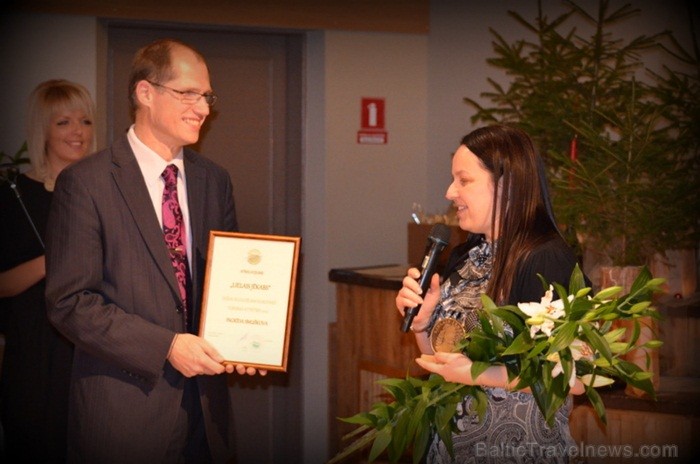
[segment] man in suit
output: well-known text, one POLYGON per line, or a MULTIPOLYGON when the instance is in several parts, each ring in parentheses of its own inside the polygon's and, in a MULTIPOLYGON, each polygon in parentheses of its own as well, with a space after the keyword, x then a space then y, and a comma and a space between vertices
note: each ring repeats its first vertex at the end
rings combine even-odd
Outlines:
POLYGON ((194 48, 167 38, 140 49, 134 60, 129 86, 134 125, 110 147, 64 170, 56 183, 47 236, 47 286, 48 312, 51 322, 76 345, 69 413, 69 460, 74 462, 121 463, 229 462, 233 456, 232 413, 225 373, 256 374, 254 367, 224 365, 222 356, 205 340, 197 336, 209 230, 237 231, 232 185, 227 171, 184 146, 197 142, 201 128, 215 100, 204 58, 194 48), (166 173, 169 164, 177 167, 168 184, 166 173), (167 223, 177 219, 177 225, 167 223))

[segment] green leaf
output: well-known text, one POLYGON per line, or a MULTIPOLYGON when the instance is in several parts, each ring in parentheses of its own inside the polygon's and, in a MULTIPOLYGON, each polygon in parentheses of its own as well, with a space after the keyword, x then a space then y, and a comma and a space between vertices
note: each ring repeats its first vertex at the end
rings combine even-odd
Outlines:
POLYGON ((585 384, 585 391, 586 395, 590 402, 593 406, 594 410, 599 418, 603 424, 607 425, 607 419, 604 405, 602 399, 598 393, 595 389, 585 384))
POLYGON ((626 330, 623 326, 622 328, 618 328, 613 330, 611 330, 604 334, 603 336, 608 343, 612 343, 617 341, 618 340, 625 334, 626 330))
POLYGON ((612 357, 612 353, 610 349, 609 345, 605 338, 600 335, 595 328, 588 324, 583 324, 579 327, 581 327, 586 342, 596 351, 608 361, 611 362, 612 357))
POLYGON ((471 369, 471 373, 472 379, 477 379, 479 375, 483 373, 492 364, 488 363, 479 361, 473 361, 472 364, 471 369))
MULTIPOLYGON (((583 272, 581 270, 578 264, 576 264, 572 272, 569 282, 569 294, 577 295, 578 298, 578 292, 586 288, 586 284, 583 272)), ((585 296, 585 293, 582 295, 580 296, 585 296)))
POLYGON ((498 307, 488 295, 482 292, 481 296, 482 308, 488 312, 498 308, 498 307))
POLYGON ((626 332, 628 343, 631 349, 635 347, 637 341, 641 333, 641 329, 640 325, 639 320, 633 320, 632 326, 632 330, 631 334, 627 333, 630 331, 626 332))
POLYGON ((527 332, 523 332, 513 339, 513 340, 509 347, 502 352, 502 355, 508 355, 519 354, 527 352, 534 344, 532 340, 527 332))
POLYGON ((616 367, 621 378, 628 384, 645 392, 653 399, 656 397, 653 385, 650 378, 644 374, 649 374, 642 370, 642 368, 633 363, 627 361, 621 360, 617 363, 616 367))
POLYGON ((370 462, 375 461, 380 454, 387 448, 391 440, 392 428, 391 424, 387 424, 385 427, 378 431, 373 443, 368 459, 370 462))
POLYGON ((533 380, 531 386, 531 390, 534 399, 543 415, 546 422, 549 426, 553 426, 553 416, 550 405, 551 405, 552 394, 547 384, 551 382, 551 369, 549 372, 549 377, 547 377, 547 373, 543 373, 543 377, 538 380, 533 380))
POLYGON ((343 434, 342 440, 345 441, 359 435, 360 436, 365 433, 369 430, 371 430, 371 427, 366 425, 365 425, 358 427, 354 430, 344 435, 343 434))
POLYGON ((400 454, 402 450, 406 448, 409 437, 409 433, 411 417, 410 411, 399 411, 395 417, 392 429, 392 439, 390 443, 388 452, 389 454, 396 453, 400 454))
POLYGON ((559 298, 563 301, 566 311, 568 312, 569 307, 570 303, 568 300, 568 294, 565 288, 560 284, 556 282, 555 281, 552 285, 554 288, 559 298))
POLYGON ((442 427, 435 430, 440 439, 446 447, 450 456, 454 456, 453 450, 452 437, 453 432, 452 427, 442 427))
POLYGON ((416 394, 415 387, 409 379, 394 379, 388 378, 378 380, 377 384, 381 385, 382 387, 401 403, 406 398, 410 398, 416 394))
POLYGON ((339 418, 341 421, 349 423, 357 424, 366 425, 370 426, 374 424, 374 416, 370 415, 370 413, 362 412, 347 418, 339 418))
POLYGON ((578 324, 574 322, 566 322, 557 329, 553 340, 547 353, 549 355, 555 352, 558 352, 569 346, 573 341, 575 337, 578 326, 578 324))
POLYGON ((535 344, 534 348, 530 350, 525 359, 531 359, 541 355, 539 354, 550 346, 549 341, 548 339, 542 339, 535 344))
POLYGON ((470 406, 471 410, 478 415, 480 422, 485 416, 489 399, 485 392, 481 388, 476 389, 471 393, 472 399, 470 406))
POLYGON ((406 412, 404 415, 407 421, 405 430, 400 430, 396 432, 402 436, 401 449, 404 449, 408 447, 410 437, 413 437, 416 433, 423 423, 428 406, 426 401, 420 401, 414 406, 413 411, 406 412))
POLYGON ((635 279, 631 287, 630 294, 633 295, 638 293, 642 293, 646 290, 648 282, 653 278, 647 266, 643 266, 639 273, 635 279))
POLYGON ((372 429, 362 436, 357 440, 349 445, 330 460, 329 460, 327 464, 335 464, 341 462, 351 455, 361 450, 370 445, 374 441, 378 434, 378 432, 376 429, 372 429))
MULTIPOLYGON (((522 314, 519 309, 515 306, 508 306, 492 310, 489 313, 497 316, 508 324, 517 333, 522 331, 525 327, 524 318, 522 314)), ((503 334, 500 331, 499 334, 503 334)))
POLYGON ((576 321, 587 322, 595 319, 599 313, 600 308, 594 308, 594 301, 588 298, 585 297, 581 298, 576 298, 572 301, 571 301, 566 319, 572 321, 576 321))
POLYGON ((414 444, 413 453, 413 464, 417 464, 421 462, 422 458, 426 452, 428 447, 429 442, 431 435, 431 430, 429 426, 425 426, 418 429, 414 444))

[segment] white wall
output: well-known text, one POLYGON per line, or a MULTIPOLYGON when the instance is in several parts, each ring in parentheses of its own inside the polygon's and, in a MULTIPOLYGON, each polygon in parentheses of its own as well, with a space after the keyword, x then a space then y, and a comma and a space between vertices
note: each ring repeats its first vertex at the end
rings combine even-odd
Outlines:
POLYGON ((304 340, 304 463, 322 463, 327 457, 328 395, 328 325, 335 321, 335 289, 328 279, 328 271, 335 267, 351 267, 404 262, 406 254, 406 226, 411 208, 400 208, 407 198, 422 197, 425 191, 427 80, 427 36, 419 35, 343 32, 332 31, 307 35, 305 142, 304 224, 303 231, 304 249, 302 329, 304 340), (387 145, 362 145, 357 143, 357 132, 360 128, 360 105, 362 96, 385 98, 387 145))
POLYGON ((326 151, 326 182, 328 198, 332 200, 324 211, 328 227, 328 240, 336 245, 329 249, 329 267, 349 267, 404 262, 406 253, 406 224, 410 217, 410 202, 424 195, 425 187, 427 88, 427 36, 420 35, 344 32, 327 32, 325 41, 326 151), (362 97, 385 97, 388 143, 383 145, 366 145, 355 142, 360 128, 360 102, 362 97))
POLYGON ((26 139, 25 125, 26 109, 28 96, 37 84, 49 79, 64 78, 84 85, 96 100, 97 77, 97 22, 96 18, 80 16, 27 15, 21 14, 4 15, 0 16, 0 64, 0 100, 3 104, 4 110, 0 119, 0 150, 13 155, 26 139))

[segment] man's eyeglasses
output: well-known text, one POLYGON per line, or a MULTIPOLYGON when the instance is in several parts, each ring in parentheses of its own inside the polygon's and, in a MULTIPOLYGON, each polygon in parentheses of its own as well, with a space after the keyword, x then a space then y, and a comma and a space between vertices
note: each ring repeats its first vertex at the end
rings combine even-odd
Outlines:
POLYGON ((217 96, 212 93, 208 93, 202 94, 192 91, 183 91, 177 90, 167 86, 147 80, 151 85, 163 88, 170 91, 174 92, 180 96, 179 98, 182 103, 187 104, 195 104, 203 97, 209 107, 213 106, 217 100, 217 96))

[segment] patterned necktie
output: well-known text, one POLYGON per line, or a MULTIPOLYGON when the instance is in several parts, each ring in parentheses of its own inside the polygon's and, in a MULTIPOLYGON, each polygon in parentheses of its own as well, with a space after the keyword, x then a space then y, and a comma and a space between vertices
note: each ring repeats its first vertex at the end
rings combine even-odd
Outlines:
POLYGON ((165 181, 165 185, 162 200, 162 215, 164 238, 169 251, 172 264, 174 268, 184 311, 184 318, 187 327, 188 323, 187 286, 188 277, 186 247, 186 231, 184 225, 182 212, 179 204, 177 190, 177 175, 178 169, 176 165, 171 164, 167 166, 161 175, 165 181))

